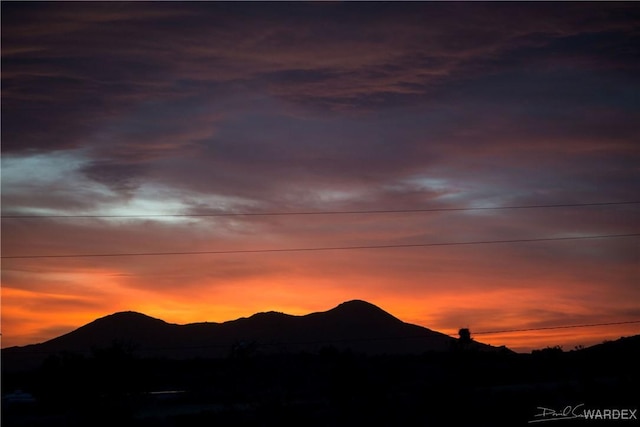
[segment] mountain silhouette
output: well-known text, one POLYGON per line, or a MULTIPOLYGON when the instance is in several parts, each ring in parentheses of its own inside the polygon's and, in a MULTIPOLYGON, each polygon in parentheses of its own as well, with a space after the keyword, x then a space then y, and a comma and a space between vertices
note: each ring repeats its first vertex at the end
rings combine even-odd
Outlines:
MULTIPOLYGON (((293 352, 317 352, 327 347, 369 354, 417 354, 430 351, 448 351, 455 347, 456 339, 442 333, 404 322, 367 301, 355 300, 345 302, 330 310, 298 316, 275 312, 261 312, 248 317, 221 323, 195 323, 183 325, 172 324, 140 313, 128 311, 112 314, 98 319, 64 335, 39 344, 2 349, 4 368, 32 367, 41 363, 48 355, 66 352, 85 354, 115 345, 123 346, 137 355, 148 357, 188 358, 197 357, 226 357, 236 348, 249 346, 257 352, 265 354, 293 352)), ((492 350, 497 348, 473 341, 476 350, 492 350)))

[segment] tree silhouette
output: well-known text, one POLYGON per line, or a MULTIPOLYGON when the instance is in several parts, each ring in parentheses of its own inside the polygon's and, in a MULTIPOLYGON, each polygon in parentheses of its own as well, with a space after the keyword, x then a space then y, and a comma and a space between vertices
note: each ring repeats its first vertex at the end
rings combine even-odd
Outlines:
POLYGON ((459 340, 461 344, 466 345, 470 344, 472 340, 470 330, 467 328, 461 328, 458 333, 459 335, 459 340))

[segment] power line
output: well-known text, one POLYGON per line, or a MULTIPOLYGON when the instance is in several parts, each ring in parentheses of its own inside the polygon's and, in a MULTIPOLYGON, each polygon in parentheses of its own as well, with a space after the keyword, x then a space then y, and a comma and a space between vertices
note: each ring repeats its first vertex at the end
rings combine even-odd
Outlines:
POLYGON ((525 243, 530 242, 561 241, 569 241, 595 239, 612 238, 639 237, 640 233, 596 235, 586 236, 543 238, 501 240, 491 240, 460 242, 447 242, 412 244, 399 244, 377 245, 324 247, 306 248, 259 249, 249 250, 223 250, 201 251, 163 252, 112 253, 92 254, 73 254, 51 255, 18 255, 0 256, 0 259, 26 259, 49 258, 76 258, 99 257, 156 256, 198 255, 211 254, 239 254, 262 253, 295 252, 303 252, 347 250, 379 249, 454 246, 492 244, 525 243))
POLYGON ((173 214, 111 215, 2 215, 1 219, 51 219, 55 218, 59 219, 104 218, 160 218, 183 217, 223 217, 246 216, 292 216, 315 215, 378 214, 409 213, 442 212, 468 211, 501 210, 576 207, 605 206, 640 204, 640 201, 624 201, 622 202, 602 202, 590 203, 556 204, 524 205, 491 207, 469 207, 408 209, 386 210, 365 210, 343 211, 310 211, 276 212, 216 213, 198 214, 173 214))
POLYGON ((515 329, 507 330, 489 331, 473 332, 472 331, 473 335, 506 333, 519 332, 537 331, 546 330, 561 329, 580 328, 602 326, 629 324, 640 323, 640 320, 635 320, 631 321, 617 322, 590 324, 575 325, 563 326, 543 327, 537 328, 515 329))

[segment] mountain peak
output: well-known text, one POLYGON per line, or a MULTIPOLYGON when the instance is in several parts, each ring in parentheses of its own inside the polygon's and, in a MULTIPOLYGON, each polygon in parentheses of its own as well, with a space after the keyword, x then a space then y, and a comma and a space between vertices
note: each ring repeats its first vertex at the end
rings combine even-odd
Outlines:
POLYGON ((353 300, 346 301, 338 305, 336 308, 340 307, 347 308, 370 308, 368 309, 374 308, 380 310, 380 308, 373 304, 363 300, 355 299, 353 300))
POLYGON ((135 322, 160 322, 165 323, 164 321, 147 315, 145 314, 133 311, 123 311, 121 312, 117 312, 97 319, 93 322, 116 322, 120 323, 135 322))
POLYGON ((131 318, 137 317, 139 318, 144 317, 146 318, 151 317, 143 313, 138 312, 130 310, 125 310, 127 311, 116 312, 104 317, 133 317, 131 318))
POLYGON ((295 317, 281 312, 273 311, 269 311, 267 312, 259 312, 252 315, 247 318, 243 318, 248 320, 265 322, 276 321, 286 318, 295 317))
POLYGON ((357 299, 344 302, 340 304, 336 307, 328 311, 327 313, 331 313, 340 317, 344 317, 355 320, 373 320, 373 319, 389 321, 390 320, 401 322, 397 318, 375 305, 366 301, 357 299))
POLYGON ((71 334, 90 330, 98 335, 107 334, 115 333, 128 335, 140 331, 146 331, 150 329, 154 329, 159 326, 164 326, 169 324, 161 319, 154 318, 138 312, 130 311, 124 311, 115 313, 99 318, 88 324, 81 327, 71 334))
POLYGON ((362 300, 355 299, 341 303, 336 307, 332 310, 359 312, 382 312, 388 314, 383 310, 379 307, 373 304, 366 301, 362 300))

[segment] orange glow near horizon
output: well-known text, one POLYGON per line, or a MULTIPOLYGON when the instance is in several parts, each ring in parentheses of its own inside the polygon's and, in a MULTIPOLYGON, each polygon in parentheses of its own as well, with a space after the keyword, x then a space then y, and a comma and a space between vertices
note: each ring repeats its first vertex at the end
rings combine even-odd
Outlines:
MULTIPOLYGON (((67 288, 68 293, 42 292, 16 289, 6 285, 2 287, 3 310, 3 347, 41 342, 63 334, 103 316, 120 311, 137 311, 171 323, 182 324, 198 322, 223 322, 265 311, 277 311, 294 315, 304 315, 312 312, 329 310, 342 302, 353 299, 362 299, 370 302, 404 321, 455 336, 459 327, 469 327, 472 332, 520 329, 543 327, 540 322, 544 320, 531 311, 534 306, 578 316, 555 326, 606 321, 623 321, 628 319, 595 318, 580 322, 575 319, 587 319, 585 311, 571 304, 570 286, 563 297, 556 289, 555 302, 545 302, 543 287, 538 282, 534 291, 524 285, 519 289, 483 289, 481 281, 475 289, 464 288, 464 294, 458 291, 464 284, 464 278, 452 279, 449 285, 439 289, 411 295, 407 292, 387 292, 389 281, 383 278, 368 277, 359 279, 368 286, 351 288, 337 285, 328 279, 297 276, 267 278, 250 278, 231 280, 225 285, 202 283, 198 286, 164 294, 125 282, 117 271, 108 269, 98 270, 93 269, 64 276, 53 274, 48 279, 67 280, 76 283, 92 283, 91 290, 85 297, 74 296, 74 287, 67 288), (510 309, 505 312, 505 301, 510 309)), ((476 335, 476 340, 498 346, 504 345, 520 352, 527 352, 537 348, 560 345, 567 350, 579 345, 586 346, 640 332, 640 324, 605 327, 476 335)))

